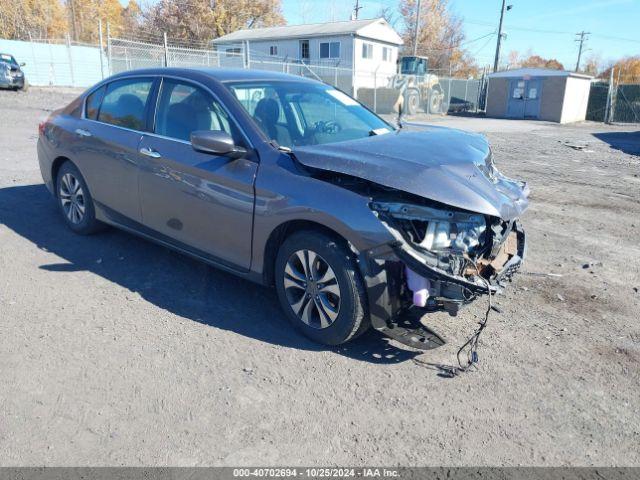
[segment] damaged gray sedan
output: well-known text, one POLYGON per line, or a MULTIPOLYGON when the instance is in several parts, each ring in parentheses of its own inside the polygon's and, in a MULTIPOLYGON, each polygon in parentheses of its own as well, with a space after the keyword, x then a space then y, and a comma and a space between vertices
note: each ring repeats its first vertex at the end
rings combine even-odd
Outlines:
POLYGON ((421 323, 406 320, 406 313, 444 310, 455 316, 464 304, 498 291, 523 262, 526 236, 518 219, 527 206, 527 185, 504 176, 496 169, 488 143, 482 136, 444 128, 398 128, 381 119, 346 94, 320 82, 282 74, 244 70, 164 68, 128 72, 104 80, 40 124, 38 153, 43 179, 55 197, 64 222, 79 234, 93 233, 108 223, 259 283, 275 286, 285 315, 304 334, 321 343, 335 345, 349 341, 372 327, 412 347, 431 348, 433 338, 421 323))

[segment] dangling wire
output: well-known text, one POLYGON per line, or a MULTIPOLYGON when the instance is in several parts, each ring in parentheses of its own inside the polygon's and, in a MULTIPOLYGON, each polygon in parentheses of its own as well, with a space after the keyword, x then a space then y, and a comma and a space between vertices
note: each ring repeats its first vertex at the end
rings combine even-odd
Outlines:
MULTIPOLYGON (((458 363, 458 367, 446 365, 438 365, 437 367, 448 376, 454 377, 461 373, 467 372, 478 363, 479 359, 477 352, 480 335, 485 328, 487 324, 491 310, 493 309, 492 300, 493 293, 488 280, 481 276, 480 272, 476 263, 472 261, 470 262, 474 267, 478 275, 484 282, 487 288, 488 294, 488 305, 483 319, 479 322, 479 326, 471 336, 459 349, 456 355, 458 363), (466 362, 463 354, 467 349, 466 362)), ((423 364, 423 362, 418 361, 419 364, 423 364)))

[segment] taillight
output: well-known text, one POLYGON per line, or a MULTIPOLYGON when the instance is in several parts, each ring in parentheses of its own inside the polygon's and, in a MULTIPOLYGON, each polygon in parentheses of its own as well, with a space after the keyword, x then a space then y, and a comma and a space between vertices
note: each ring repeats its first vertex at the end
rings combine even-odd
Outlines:
POLYGON ((45 131, 46 121, 41 121, 38 126, 38 132, 40 136, 43 136, 45 131))

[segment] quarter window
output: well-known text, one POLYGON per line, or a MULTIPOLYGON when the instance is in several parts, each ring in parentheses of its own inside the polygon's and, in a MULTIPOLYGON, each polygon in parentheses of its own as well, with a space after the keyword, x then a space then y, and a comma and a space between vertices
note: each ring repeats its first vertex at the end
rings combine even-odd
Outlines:
POLYGON ((145 107, 153 82, 151 79, 128 79, 113 82, 108 85, 104 99, 98 113, 98 121, 135 130, 144 130, 145 124, 145 107))
POLYGON ((98 116, 98 112, 103 99, 106 88, 106 86, 103 86, 98 89, 89 95, 86 100, 85 113, 86 119, 97 120, 98 116))
POLYGON ((327 58, 331 58, 331 59, 340 57, 340 42, 321 42, 320 45, 320 58, 326 59, 327 58))
POLYGON ((368 59, 372 59, 373 57, 373 45, 369 43, 363 43, 362 46, 362 58, 368 59))
POLYGON ((162 86, 156 119, 155 133, 168 137, 189 142, 191 132, 199 130, 216 130, 228 133, 238 142, 239 135, 226 112, 220 105, 208 92, 196 86, 175 80, 165 79, 162 86))

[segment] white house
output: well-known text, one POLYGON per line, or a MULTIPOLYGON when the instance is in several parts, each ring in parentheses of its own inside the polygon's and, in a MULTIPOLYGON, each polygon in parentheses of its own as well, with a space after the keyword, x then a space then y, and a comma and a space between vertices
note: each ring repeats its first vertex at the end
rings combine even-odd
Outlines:
POLYGON ((344 77, 345 72, 351 77, 349 87, 375 86, 374 71, 379 78, 378 86, 395 73, 399 47, 404 43, 397 32, 382 18, 372 19, 248 29, 239 30, 213 40, 221 59, 243 56, 243 61, 251 67, 264 68, 270 64, 275 65, 286 63, 303 63, 323 77, 328 77, 333 74, 344 77))

